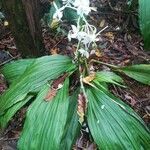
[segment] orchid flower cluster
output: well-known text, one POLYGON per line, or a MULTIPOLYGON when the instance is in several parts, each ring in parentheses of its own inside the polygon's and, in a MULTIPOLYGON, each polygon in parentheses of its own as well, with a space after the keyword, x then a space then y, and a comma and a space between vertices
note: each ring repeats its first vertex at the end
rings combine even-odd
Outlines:
POLYGON ((99 32, 98 33, 96 27, 92 25, 87 22, 86 17, 91 11, 96 11, 96 8, 94 7, 90 7, 90 1, 88 0, 62 0, 63 6, 60 8, 58 8, 55 2, 53 2, 54 8, 55 6, 56 11, 53 16, 53 19, 57 19, 58 21, 62 21, 63 13, 64 9, 69 8, 70 8, 76 11, 78 16, 79 16, 77 20, 77 25, 71 25, 71 29, 68 34, 68 40, 71 41, 71 39, 75 39, 78 40, 78 44, 77 49, 75 55, 77 56, 79 52, 83 58, 84 57, 89 58, 90 53, 89 49, 91 45, 92 44, 96 44, 96 42, 100 39, 98 38, 99 34, 103 31, 102 30, 99 32), (82 25, 81 23, 82 21, 82 25))

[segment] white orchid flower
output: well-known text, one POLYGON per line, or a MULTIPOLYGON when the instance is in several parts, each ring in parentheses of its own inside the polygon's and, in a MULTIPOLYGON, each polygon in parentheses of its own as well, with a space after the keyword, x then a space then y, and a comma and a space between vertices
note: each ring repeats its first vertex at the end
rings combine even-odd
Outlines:
POLYGON ((77 38, 79 42, 80 40, 81 42, 87 37, 87 33, 83 31, 82 31, 78 32, 77 38))
POLYGON ((69 41, 71 41, 72 38, 77 39, 78 31, 79 33, 79 28, 74 25, 71 25, 72 29, 72 30, 69 31, 68 36, 69 41))
POLYGON ((103 28, 103 29, 98 32, 97 31, 96 27, 92 25, 89 25, 89 29, 85 32, 87 32, 87 35, 82 41, 88 48, 92 42, 93 43, 96 42, 100 40, 101 39, 97 37, 102 33, 100 32, 102 32, 107 28, 109 27, 107 26, 103 28))
POLYGON ((84 55, 84 57, 89 58, 89 52, 82 48, 81 48, 78 50, 83 58, 84 55))
POLYGON ((63 12, 58 10, 58 12, 57 10, 53 16, 53 19, 57 19, 58 21, 62 21, 61 20, 63 16, 63 12))
POLYGON ((75 8, 76 6, 77 13, 78 15, 83 16, 84 14, 87 15, 92 11, 90 10, 95 10, 93 11, 97 10, 93 7, 90 7, 90 3, 89 0, 76 0, 72 3, 75 8))
POLYGON ((99 34, 94 26, 87 24, 89 25, 85 25, 83 29, 80 31, 79 27, 74 25, 71 25, 72 29, 72 30, 69 31, 68 38, 70 42, 72 38, 75 39, 76 39, 81 42, 87 47, 89 47, 92 42, 95 42, 99 40, 97 37, 99 34))
POLYGON ((67 7, 65 6, 64 6, 60 8, 58 8, 55 2, 53 2, 54 8, 55 6, 56 11, 53 16, 53 19, 57 19, 58 21, 62 21, 61 20, 63 16, 63 10, 67 7))
POLYGON ((74 25, 71 25, 72 29, 69 31, 68 36, 69 41, 71 41, 72 38, 75 39, 79 40, 77 41, 81 41, 86 38, 84 37, 87 37, 87 33, 83 31, 80 31, 79 27, 74 25))
POLYGON ((88 32, 82 41, 82 43, 86 45, 88 48, 92 42, 96 42, 100 39, 98 39, 99 32, 98 34, 96 28, 93 29, 88 31, 88 32))
POLYGON ((59 22, 63 16, 63 12, 65 8, 70 8, 76 10, 79 16, 76 27, 75 25, 71 25, 71 28, 73 28, 69 31, 68 36, 69 41, 71 41, 71 39, 77 39, 79 47, 77 49, 80 49, 78 50, 81 54, 81 56, 85 56, 87 59, 89 56, 89 52, 87 51, 92 43, 94 43, 98 41, 99 40, 98 36, 105 28, 103 29, 99 32, 97 32, 97 30, 95 26, 89 24, 86 19, 84 15, 88 15, 91 10, 96 10, 95 8, 91 7, 90 6, 90 1, 88 0, 62 0, 63 4, 64 5, 60 8, 59 9, 54 1, 53 4, 56 10, 55 15, 54 13, 53 18, 58 20, 59 22), (84 23, 82 26, 80 23, 80 19, 82 19, 84 23), (82 48, 80 48, 81 45, 82 48))

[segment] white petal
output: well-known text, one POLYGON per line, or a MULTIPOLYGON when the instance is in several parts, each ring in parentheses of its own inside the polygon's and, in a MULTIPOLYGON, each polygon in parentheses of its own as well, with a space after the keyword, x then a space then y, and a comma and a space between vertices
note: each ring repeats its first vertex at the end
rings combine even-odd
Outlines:
POLYGON ((71 25, 73 33, 74 32, 78 32, 78 28, 74 25, 71 25))
POLYGON ((82 48, 78 50, 81 54, 81 56, 86 56, 84 57, 89 58, 89 52, 82 48))

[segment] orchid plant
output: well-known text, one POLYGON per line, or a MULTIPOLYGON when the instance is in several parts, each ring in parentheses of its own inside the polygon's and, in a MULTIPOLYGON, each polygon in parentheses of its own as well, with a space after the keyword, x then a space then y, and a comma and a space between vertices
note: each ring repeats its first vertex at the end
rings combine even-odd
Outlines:
POLYGON ((54 8, 55 6, 56 11, 53 16, 53 19, 55 19, 62 22, 63 12, 66 8, 70 8, 77 11, 78 16, 76 26, 75 25, 71 25, 71 29, 68 33, 68 38, 70 42, 71 40, 72 39, 76 39, 78 43, 76 44, 78 45, 76 50, 75 55, 76 56, 79 54, 81 54, 82 57, 84 57, 88 58, 90 54, 90 46, 92 45, 96 46, 96 42, 100 39, 98 37, 102 31, 106 29, 108 26, 105 27, 105 28, 98 32, 97 31, 96 27, 88 23, 86 16, 92 11, 96 11, 96 8, 94 7, 90 7, 90 1, 88 0, 63 0, 63 6, 60 8, 58 8, 55 2, 53 2, 54 8))
POLYGON ((95 60, 91 61, 89 56, 94 52, 94 48, 97 47, 96 43, 99 39, 101 32, 105 30, 107 26, 99 32, 94 25, 89 24, 87 18, 91 11, 96 11, 96 8, 90 6, 90 0, 58 0, 62 3, 61 7, 57 5, 54 0, 53 5, 56 10, 52 19, 62 22, 65 9, 69 8, 77 12, 77 16, 76 24, 71 24, 68 33, 68 40, 71 41, 73 40, 77 41, 73 59, 66 56, 59 55, 45 56, 39 58, 25 59, 9 63, 2 67, 1 72, 3 73, 10 85, 9 89, 0 97, 0 130, 4 129, 16 112, 24 106, 29 106, 27 111, 23 130, 18 143, 18 149, 23 150, 71 150, 80 135, 83 135, 82 126, 86 124, 86 131, 90 136, 90 140, 95 142, 98 148, 104 150, 146 150, 150 149, 150 132, 140 117, 126 104, 110 92, 108 86, 112 84, 126 89, 125 83, 120 75, 124 74, 144 84, 150 85, 150 80, 149 76, 150 72, 150 65, 147 64, 135 65, 124 67, 120 67, 95 60), (89 69, 90 62, 105 65, 110 69, 97 71, 89 69))

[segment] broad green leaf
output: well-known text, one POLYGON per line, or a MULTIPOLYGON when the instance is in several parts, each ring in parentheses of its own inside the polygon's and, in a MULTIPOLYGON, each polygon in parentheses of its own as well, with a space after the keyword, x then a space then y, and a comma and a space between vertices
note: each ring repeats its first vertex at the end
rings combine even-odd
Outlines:
POLYGON ((139 0, 139 16, 140 16, 139 18, 141 31, 144 39, 144 45, 146 50, 150 50, 150 0, 139 0))
POLYGON ((126 67, 120 68, 119 67, 119 71, 123 72, 124 73, 128 76, 144 84, 150 85, 150 64, 141 64, 137 65, 134 65, 126 67))
POLYGON ((70 8, 66 8, 68 9, 65 9, 64 14, 64 19, 66 19, 69 23, 74 24, 76 24, 77 21, 79 16, 78 15, 76 11, 70 8))
POLYGON ((102 72, 97 72, 96 75, 95 80, 94 78, 93 82, 101 82, 102 83, 103 82, 115 84, 121 86, 123 86, 123 81, 121 77, 116 74, 112 72, 106 71, 100 71, 102 72))
POLYGON ((127 149, 134 150, 146 150, 150 149, 150 133, 146 126, 144 124, 140 117, 133 112, 131 108, 122 102, 107 91, 91 88, 86 91, 88 99, 88 108, 87 117, 89 128, 94 139, 94 140, 98 146, 99 149, 104 150, 129 150, 127 149))
POLYGON ((11 82, 15 80, 21 76, 23 74, 27 67, 33 63, 35 59, 25 59, 23 60, 24 59, 20 60, 14 61, 3 66, 0 71, 1 71, 2 74, 4 74, 8 82, 11 82))
POLYGON ((17 103, 24 103, 24 101, 23 101, 28 94, 29 93, 37 93, 41 88, 44 85, 50 81, 59 77, 62 73, 70 71, 75 69, 75 65, 73 65, 71 59, 67 58, 69 57, 58 55, 54 55, 56 56, 46 56, 36 59, 26 70, 18 79, 13 82, 8 90, 1 96, 0 97, 0 127, 1 125, 2 124, 6 124, 7 122, 8 121, 2 123, 3 120, 4 121, 3 115, 7 112, 7 110, 13 106, 17 103))
MULTIPOLYGON (((30 150, 34 149, 43 150, 49 150, 47 149, 53 150, 57 150, 64 149, 64 147, 61 147, 61 142, 65 129, 66 124, 69 123, 67 118, 69 114, 68 110, 69 106, 69 81, 67 78, 63 86, 58 92, 56 96, 51 101, 47 102, 43 101, 45 96, 48 91, 48 87, 44 88, 40 93, 37 98, 30 107, 27 113, 27 115, 24 127, 23 132, 19 141, 18 148, 21 150, 30 150)), ((69 150, 72 148, 70 147, 69 146, 69 150)), ((72 115, 74 114, 70 112, 72 115)), ((72 134, 71 132, 70 135, 72 134)))
POLYGON ((65 150, 70 150, 75 142, 77 138, 78 134, 79 136, 81 126, 78 120, 79 120, 79 116, 77 114, 77 103, 78 105, 77 101, 79 92, 79 90, 75 90, 77 91, 74 91, 73 95, 69 98, 69 102, 68 115, 66 123, 64 132, 61 143, 61 147, 65 150))
POLYGON ((33 95, 27 95, 23 100, 15 104, 7 110, 6 111, 4 115, 0 116, 0 120, 1 126, 0 125, 1 129, 0 130, 2 129, 3 131, 3 129, 6 125, 6 124, 13 116, 18 110, 30 100, 35 96, 33 95))

